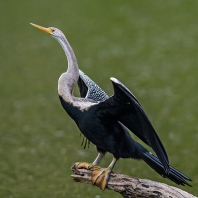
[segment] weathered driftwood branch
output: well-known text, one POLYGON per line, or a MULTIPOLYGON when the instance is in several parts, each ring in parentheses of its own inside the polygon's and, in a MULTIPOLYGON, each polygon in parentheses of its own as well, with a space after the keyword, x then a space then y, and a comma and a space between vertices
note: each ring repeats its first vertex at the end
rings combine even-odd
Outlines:
MULTIPOLYGON (((145 197, 152 198, 196 198, 196 197, 186 192, 175 187, 170 186, 162 183, 152 181, 145 179, 141 179, 121 174, 115 173, 111 173, 111 176, 107 186, 107 189, 112 190, 119 193, 124 197, 127 198, 145 197)), ((73 177, 74 181, 89 184, 91 184, 91 170, 83 169, 77 169, 75 165, 71 167, 71 169, 73 173, 71 176, 73 177)))

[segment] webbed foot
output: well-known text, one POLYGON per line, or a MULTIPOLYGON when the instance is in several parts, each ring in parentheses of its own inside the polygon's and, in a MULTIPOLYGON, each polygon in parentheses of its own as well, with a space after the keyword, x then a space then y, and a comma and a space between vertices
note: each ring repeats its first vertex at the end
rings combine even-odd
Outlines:
POLYGON ((110 175, 115 164, 117 160, 117 159, 113 157, 113 159, 110 165, 106 168, 105 169, 98 166, 98 164, 102 158, 103 156, 104 155, 99 153, 98 157, 96 159, 93 163, 81 162, 76 162, 74 166, 75 166, 80 169, 83 168, 88 169, 92 171, 92 176, 91 181, 92 179, 92 184, 97 186, 103 191, 104 191, 108 183, 110 176, 110 175))
POLYGON ((107 184, 109 180, 110 176, 112 170, 109 167, 105 169, 99 168, 101 169, 93 169, 92 172, 92 184, 97 186, 103 191, 104 191, 107 184))
POLYGON ((82 168, 89 169, 93 166, 91 163, 83 162, 77 162, 73 165, 77 168, 82 169, 82 168))

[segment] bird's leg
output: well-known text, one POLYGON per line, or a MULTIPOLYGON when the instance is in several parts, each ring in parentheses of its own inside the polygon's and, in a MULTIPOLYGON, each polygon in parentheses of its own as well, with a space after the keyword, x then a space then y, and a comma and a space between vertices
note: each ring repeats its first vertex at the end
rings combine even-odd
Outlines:
POLYGON ((102 191, 104 191, 107 184, 109 180, 110 176, 111 173, 113 168, 117 161, 117 159, 113 157, 113 159, 109 166, 107 167, 109 168, 102 169, 98 169, 92 170, 92 181, 93 185, 95 185, 99 187, 102 191))
POLYGON ((99 166, 98 165, 104 156, 104 154, 100 152, 98 152, 98 156, 96 158, 93 163, 81 162, 77 162, 76 161, 75 166, 80 169, 81 167, 81 169, 84 168, 86 169, 95 168, 99 169, 99 166))
POLYGON ((101 161, 104 156, 104 154, 100 152, 99 151, 98 155, 92 164, 93 166, 97 166, 101 161))

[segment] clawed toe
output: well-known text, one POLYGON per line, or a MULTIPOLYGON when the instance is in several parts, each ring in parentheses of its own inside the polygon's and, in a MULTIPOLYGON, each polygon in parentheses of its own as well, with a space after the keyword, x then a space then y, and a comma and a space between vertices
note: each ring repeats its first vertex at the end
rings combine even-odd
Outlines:
POLYGON ((76 162, 74 166, 79 169, 84 169, 82 168, 89 169, 93 166, 92 165, 91 163, 83 162, 76 162))
POLYGON ((108 168, 105 168, 105 169, 98 166, 99 163, 102 157, 100 156, 103 154, 99 154, 95 161, 91 164, 86 162, 76 162, 74 166, 77 166, 75 167, 81 169, 83 168, 88 169, 92 171, 92 175, 91 180, 92 178, 92 184, 97 186, 103 191, 104 191, 108 183, 110 176, 110 175, 115 164, 117 160, 117 159, 113 157, 113 159, 108 168))
POLYGON ((101 169, 96 169, 92 171, 92 184, 97 186, 103 191, 104 191, 106 186, 108 182, 110 177, 111 171, 109 168, 103 169, 99 168, 101 169))

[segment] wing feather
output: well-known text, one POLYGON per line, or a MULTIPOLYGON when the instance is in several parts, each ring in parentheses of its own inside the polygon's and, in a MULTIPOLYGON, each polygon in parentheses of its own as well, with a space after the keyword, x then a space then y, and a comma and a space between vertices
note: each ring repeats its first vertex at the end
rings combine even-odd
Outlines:
POLYGON ((114 78, 111 78, 112 83, 114 88, 114 95, 109 98, 107 94, 94 82, 86 75, 81 71, 79 70, 80 75, 78 84, 79 86, 81 97, 86 97, 94 100, 100 102, 101 111, 103 111, 103 116, 108 116, 112 115, 125 126, 130 130, 139 138, 145 143, 151 147, 155 152, 163 165, 167 174, 169 171, 169 162, 167 154, 163 145, 143 108, 135 97, 126 86, 124 86, 121 82, 114 78))
POLYGON ((100 102, 106 100, 108 97, 108 95, 93 81, 85 74, 80 70, 79 71, 79 76, 78 85, 80 92, 81 97, 86 98, 92 99, 98 102, 100 102))
POLYGON ((103 106, 103 104, 106 109, 107 117, 109 113, 110 114, 112 115, 125 126, 144 142, 148 145, 154 150, 165 169, 165 172, 168 173, 169 171, 169 162, 167 154, 165 149, 162 143, 144 110, 134 95, 130 92, 128 88, 121 83, 121 82, 114 78, 111 78, 112 83, 114 88, 114 95, 105 101, 100 105, 103 106), (108 108, 109 105, 109 110, 108 108))

